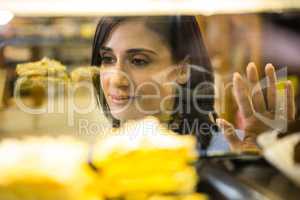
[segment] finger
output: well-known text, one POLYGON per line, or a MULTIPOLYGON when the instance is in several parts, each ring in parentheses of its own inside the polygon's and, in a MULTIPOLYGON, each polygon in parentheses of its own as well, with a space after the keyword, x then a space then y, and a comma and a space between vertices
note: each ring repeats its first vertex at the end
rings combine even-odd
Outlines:
POLYGON ((267 64, 265 68, 265 71, 267 79, 267 98, 268 110, 273 111, 275 111, 276 105, 276 87, 277 79, 274 67, 272 64, 267 64))
POLYGON ((242 143, 241 141, 236 134, 235 128, 234 128, 232 124, 231 124, 225 120, 220 118, 219 117, 216 121, 218 126, 221 128, 222 132, 223 133, 225 137, 228 142, 231 149, 232 150, 238 150, 242 148, 242 143))
POLYGON ((242 115, 246 118, 252 116, 254 108, 253 110, 253 108, 252 103, 249 96, 249 89, 239 73, 234 73, 233 81, 233 85, 234 95, 237 102, 238 106, 241 111, 242 115))
POLYGON ((256 65, 253 63, 249 63, 247 67, 247 78, 250 83, 251 89, 251 96, 253 107, 255 111, 262 113, 266 111, 266 107, 264 98, 263 94, 259 81, 259 79, 256 65))
POLYGON ((295 99, 293 86, 291 81, 287 81, 285 85, 285 89, 286 93, 287 103, 286 108, 287 106, 287 116, 288 120, 294 120, 295 118, 295 102, 294 97, 295 99))

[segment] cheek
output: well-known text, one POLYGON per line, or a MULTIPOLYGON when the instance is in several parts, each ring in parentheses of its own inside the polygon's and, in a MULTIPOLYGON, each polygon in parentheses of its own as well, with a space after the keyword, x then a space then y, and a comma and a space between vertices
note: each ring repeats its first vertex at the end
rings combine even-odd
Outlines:
POLYGON ((109 86, 109 76, 101 74, 100 77, 100 84, 106 98, 108 90, 109 86))
POLYGON ((135 84, 135 91, 136 95, 144 97, 144 101, 147 100, 147 102, 152 101, 159 101, 164 97, 172 95, 175 82, 175 79, 172 73, 168 75, 167 73, 164 77, 162 70, 158 72, 149 72, 132 74, 133 81, 135 84))
POLYGON ((150 81, 146 81, 140 84, 136 87, 136 94, 140 96, 142 95, 143 97, 143 99, 151 99, 151 97, 157 97, 152 99, 156 99, 160 97, 161 95, 161 90, 160 85, 157 84, 157 83, 150 81))
POLYGON ((157 107, 161 106, 161 102, 162 104, 166 103, 171 100, 174 92, 174 84, 170 83, 171 82, 157 83, 158 82, 151 80, 153 79, 147 79, 149 80, 145 80, 139 84, 138 85, 135 89, 137 95, 143 97, 141 103, 142 103, 144 107, 157 107))
POLYGON ((135 93, 139 96, 143 95, 145 98, 145 95, 159 95, 160 91, 160 85, 152 78, 156 76, 151 73, 146 73, 142 72, 144 73, 139 73, 132 75, 132 80, 135 84, 135 93))

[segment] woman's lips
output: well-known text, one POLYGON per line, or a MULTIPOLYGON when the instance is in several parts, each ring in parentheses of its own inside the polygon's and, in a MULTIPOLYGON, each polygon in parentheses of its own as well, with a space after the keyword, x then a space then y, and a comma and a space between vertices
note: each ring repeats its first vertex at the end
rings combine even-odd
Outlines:
POLYGON ((122 105, 127 104, 129 100, 133 99, 135 97, 129 96, 123 96, 111 94, 109 94, 109 97, 112 103, 118 105, 122 105))

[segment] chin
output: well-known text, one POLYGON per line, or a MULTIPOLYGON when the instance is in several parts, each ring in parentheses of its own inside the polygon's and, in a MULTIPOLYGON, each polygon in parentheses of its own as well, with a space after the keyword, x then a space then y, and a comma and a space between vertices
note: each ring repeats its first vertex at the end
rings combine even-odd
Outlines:
POLYGON ((147 116, 147 114, 138 112, 139 111, 131 111, 127 110, 129 111, 117 112, 112 112, 112 116, 116 119, 120 120, 121 121, 131 120, 140 119, 146 116, 147 116))
POLYGON ((119 120, 121 121, 132 120, 141 119, 147 116, 151 115, 155 115, 158 111, 159 110, 158 107, 160 106, 154 106, 150 107, 153 108, 152 110, 145 106, 141 105, 141 109, 139 109, 139 107, 134 104, 131 104, 126 107, 122 107, 110 105, 110 107, 111 113, 114 118, 119 120))

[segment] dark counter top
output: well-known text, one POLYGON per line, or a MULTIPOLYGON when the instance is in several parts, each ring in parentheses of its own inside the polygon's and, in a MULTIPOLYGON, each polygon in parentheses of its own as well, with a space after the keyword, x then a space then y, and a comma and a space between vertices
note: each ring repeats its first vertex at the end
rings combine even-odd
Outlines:
POLYGON ((215 199, 219 200, 226 199, 253 199, 298 200, 300 196, 300 187, 297 186, 283 174, 270 164, 263 158, 258 156, 254 156, 246 158, 238 157, 228 157, 209 158, 202 159, 197 163, 197 167, 200 178, 200 182, 198 186, 198 191, 208 193, 211 199, 215 199))

